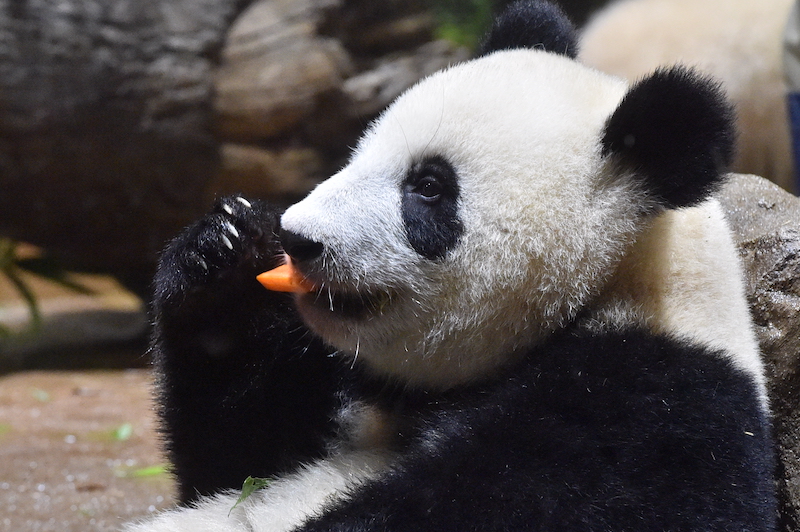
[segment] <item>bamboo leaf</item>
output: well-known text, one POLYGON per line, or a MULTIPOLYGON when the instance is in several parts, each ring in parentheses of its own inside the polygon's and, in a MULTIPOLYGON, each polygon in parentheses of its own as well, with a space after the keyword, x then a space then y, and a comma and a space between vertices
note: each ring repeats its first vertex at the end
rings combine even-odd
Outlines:
POLYGON ((242 487, 240 496, 230 511, 232 511, 241 503, 251 496, 256 490, 261 489, 269 485, 272 481, 272 479, 255 477, 248 476, 245 480, 242 487))
POLYGON ((115 440, 120 441, 125 441, 131 438, 133 434, 133 427, 131 423, 124 423, 112 431, 112 436, 115 440))
POLYGON ((6 276, 11 282, 23 298, 28 306, 31 314, 31 330, 35 331, 40 329, 42 319, 38 303, 35 296, 32 291, 18 274, 15 268, 7 268, 4 272, 6 276))
POLYGON ((121 478, 142 478, 153 477, 165 474, 169 471, 169 467, 163 464, 159 464, 141 468, 133 469, 124 469, 120 468, 114 470, 114 475, 121 478))

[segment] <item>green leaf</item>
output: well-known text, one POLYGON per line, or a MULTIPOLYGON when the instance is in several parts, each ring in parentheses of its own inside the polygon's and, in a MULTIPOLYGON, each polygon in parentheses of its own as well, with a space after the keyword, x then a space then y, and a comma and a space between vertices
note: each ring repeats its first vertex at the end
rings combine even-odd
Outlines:
POLYGON ((12 240, 5 238, 0 238, 0 271, 4 271, 9 268, 15 263, 16 255, 16 250, 17 244, 12 240))
POLYGON ((496 3, 492 0, 432 0, 431 4, 437 19, 437 27, 435 31, 437 38, 443 38, 459 45, 466 46, 474 50, 482 37, 491 24, 493 11, 496 3))
POLYGON ((158 476, 167 473, 169 469, 169 466, 162 464, 155 465, 131 470, 127 469, 115 469, 114 473, 116 477, 127 478, 141 478, 158 476))
POLYGON ((42 389, 38 388, 33 388, 31 391, 32 396, 37 400, 44 403, 49 402, 51 398, 50 394, 46 391, 42 389))
POLYGON ((25 301, 29 309, 31 316, 31 330, 39 330, 42 320, 38 303, 32 291, 22 279, 14 267, 8 267, 2 271, 15 287, 25 301))
POLYGON ((129 472, 128 476, 134 478, 152 477, 164 474, 168 472, 168 466, 163 464, 158 464, 160 465, 155 465, 137 469, 129 472))
POLYGON ((230 511, 234 509, 257 490, 268 486, 272 481, 272 479, 255 477, 248 476, 245 480, 242 487, 240 496, 230 511))
MULTIPOLYGON (((8 238, 0 238, 0 274, 6 277, 23 298, 29 309, 31 317, 29 332, 36 332, 41 329, 42 318, 39 306, 34 293, 20 274, 22 272, 32 273, 73 291, 89 295, 95 294, 92 290, 73 280, 65 270, 53 259, 46 257, 21 258, 18 253, 18 243, 8 238)), ((0 324, 0 338, 8 338, 12 336, 12 332, 9 327, 0 324)))
POLYGON ((131 423, 126 423, 116 428, 112 433, 113 438, 118 441, 125 441, 129 439, 133 434, 133 427, 131 423))

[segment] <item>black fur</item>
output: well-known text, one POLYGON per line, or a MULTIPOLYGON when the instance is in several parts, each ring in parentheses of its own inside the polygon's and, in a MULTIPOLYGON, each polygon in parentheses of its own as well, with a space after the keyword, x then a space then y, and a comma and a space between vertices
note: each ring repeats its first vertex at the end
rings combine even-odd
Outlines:
POLYGON ((434 260, 443 258, 449 250, 456 246, 463 232, 463 226, 459 218, 458 209, 459 188, 458 177, 454 168, 443 157, 431 157, 413 167, 404 181, 401 208, 407 238, 413 249, 423 257, 434 260))
POLYGON ((479 55, 486 55, 495 51, 520 48, 535 48, 575 58, 578 50, 576 29, 558 5, 540 0, 521 0, 510 5, 496 19, 491 30, 485 38, 479 50, 479 55))
MULTIPOLYGON (((305 525, 304 530, 346 531, 459 530, 552 530, 556 531, 665 530, 774 531, 775 510, 771 440, 753 381, 721 356, 698 347, 637 331, 599 336, 567 331, 530 353, 522 363, 481 385, 440 394, 406 391, 403 386, 362 385, 363 396, 402 420, 395 442, 402 456, 390 474, 359 488, 351 499, 305 525)), ((266 476, 295 468, 301 462, 324 454, 323 443, 335 433, 331 420, 338 392, 344 389, 344 369, 305 331, 283 296, 265 291, 252 280, 255 274, 276 264, 276 214, 258 202, 250 210, 234 199, 225 199, 212 212, 173 242, 164 254, 157 279, 155 352, 161 379, 162 414, 184 502, 203 494, 238 486, 247 475, 266 476), (229 250, 221 235, 232 238, 225 222, 233 222, 240 236, 229 250)))
POLYGON ((414 531, 647 531, 774 531, 776 508, 772 485, 773 455, 768 421, 760 409, 754 382, 721 356, 701 348, 643 332, 632 331, 601 336, 566 333, 530 353, 523 363, 487 385, 427 398, 421 406, 418 395, 407 403, 398 395, 393 411, 403 413, 404 405, 414 405, 404 415, 418 422, 398 462, 385 477, 356 489, 354 496, 299 529, 305 532, 414 531))
POLYGON ((613 155, 619 163, 642 176, 644 187, 663 205, 669 208, 691 206, 703 201, 721 185, 724 174, 733 157, 735 140, 734 113, 718 84, 685 68, 676 67, 657 71, 633 86, 608 121, 602 141, 603 156, 613 155))
POLYGON ((159 381, 162 426, 178 482, 182 503, 227 488, 239 488, 247 476, 268 476, 295 467, 298 460, 309 460, 322 455, 325 438, 333 434, 332 414, 336 404, 338 361, 304 328, 287 295, 268 292, 256 282, 255 275, 277 265, 280 250, 275 233, 279 214, 262 202, 252 202, 252 209, 234 198, 225 198, 206 216, 173 241, 163 253, 155 282, 153 354, 159 381), (239 234, 237 239, 226 227, 230 222, 239 234), (234 247, 230 250, 222 236, 234 247))
POLYGON ((298 468, 303 462, 324 455, 324 441, 336 434, 332 419, 338 395, 356 392, 398 420, 392 444, 400 456, 388 473, 355 489, 347 500, 331 506, 299 529, 307 531, 582 531, 672 531, 767 532, 775 530, 772 441, 754 381, 717 352, 637 330, 599 335, 567 330, 530 352, 524 360, 475 386, 436 393, 367 381, 351 389, 349 381, 363 376, 359 368, 341 367, 299 322, 283 296, 268 293, 253 282, 253 275, 276 264, 275 213, 258 203, 251 209, 225 199, 215 211, 185 232, 166 250, 157 279, 155 352, 161 379, 162 414, 184 501, 228 487, 237 487, 247 475, 266 476, 298 468), (220 235, 231 235, 224 222, 233 222, 240 234, 231 251, 220 235))

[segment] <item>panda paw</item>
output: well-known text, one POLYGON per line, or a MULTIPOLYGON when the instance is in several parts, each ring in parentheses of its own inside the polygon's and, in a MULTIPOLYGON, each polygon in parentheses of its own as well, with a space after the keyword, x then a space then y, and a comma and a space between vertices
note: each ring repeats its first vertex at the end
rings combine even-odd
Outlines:
POLYGON ((265 202, 248 200, 240 196, 229 196, 220 199, 209 213, 188 228, 168 246, 162 258, 156 278, 156 299, 170 300, 181 293, 188 293, 221 283, 231 287, 238 284, 251 287, 255 284, 255 275, 278 264, 282 253, 277 234, 279 211, 265 202))

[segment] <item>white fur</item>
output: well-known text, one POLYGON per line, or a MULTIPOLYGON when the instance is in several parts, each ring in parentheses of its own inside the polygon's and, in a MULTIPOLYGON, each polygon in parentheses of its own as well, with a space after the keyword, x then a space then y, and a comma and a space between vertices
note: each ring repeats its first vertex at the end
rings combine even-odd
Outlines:
POLYGON ((781 38, 793 0, 622 0, 612 4, 597 14, 583 31, 580 46, 581 60, 588 65, 633 81, 651 72, 659 66, 681 63, 696 67, 720 79, 738 109, 739 147, 733 170, 761 175, 792 191, 794 179, 792 155, 786 106, 786 87, 782 65, 781 38))
POLYGON ((665 212, 654 220, 620 264, 607 288, 592 306, 595 310, 585 321, 584 326, 600 329, 622 327, 638 322, 653 331, 687 339, 721 351, 740 369, 752 377, 758 388, 763 407, 768 406, 763 365, 745 296, 743 273, 731 233, 719 203, 715 200, 710 200, 697 207, 665 212))
POLYGON ((180 508, 162 513, 152 519, 125 527, 124 532, 287 532, 299 526, 309 518, 319 514, 331 503, 346 496, 347 491, 370 479, 376 478, 389 462, 387 452, 371 451, 358 451, 343 454, 309 465, 298 472, 275 480, 269 487, 257 491, 234 508, 240 492, 235 491, 201 499, 193 508, 180 508))
POLYGON ((537 51, 519 50, 497 53, 429 77, 397 100, 363 138, 350 165, 284 214, 282 226, 325 244, 326 266, 323 285, 333 291, 386 292, 380 307, 366 320, 347 319, 311 302, 327 293, 300 296, 299 307, 309 325, 337 348, 367 361, 375 371, 429 387, 445 388, 487 375, 569 321, 593 301, 609 301, 600 313, 609 325, 622 324, 620 312, 654 330, 692 338, 710 346, 722 348, 763 387, 763 374, 744 296, 737 256, 720 210, 712 202, 700 208, 664 213, 643 236, 642 199, 628 177, 600 160, 599 141, 606 120, 626 92, 626 85, 563 57, 537 51), (443 260, 434 262, 421 258, 406 241, 400 207, 402 182, 411 165, 431 155, 442 155, 455 166, 461 188, 459 211, 464 227, 462 242, 443 260), (614 279, 610 290, 605 287, 614 271, 626 282, 614 279), (631 255, 618 267, 624 253, 631 255))
POLYGON ((598 140, 606 120, 627 90, 621 81, 586 68, 564 57, 530 49, 497 53, 433 75, 399 98, 366 134, 349 165, 283 214, 282 227, 326 244, 324 289, 387 293, 385 306, 367 320, 351 320, 312 304, 315 297, 325 300, 326 294, 300 296, 297 303, 308 324, 335 347, 366 360, 374 370, 418 384, 442 388, 481 377, 571 319, 603 281, 633 237, 636 227, 636 191, 601 160, 598 140), (401 184, 411 165, 433 155, 442 155, 455 167, 461 188, 460 212, 464 228, 463 241, 441 262, 422 259, 406 241, 400 207, 401 184))

